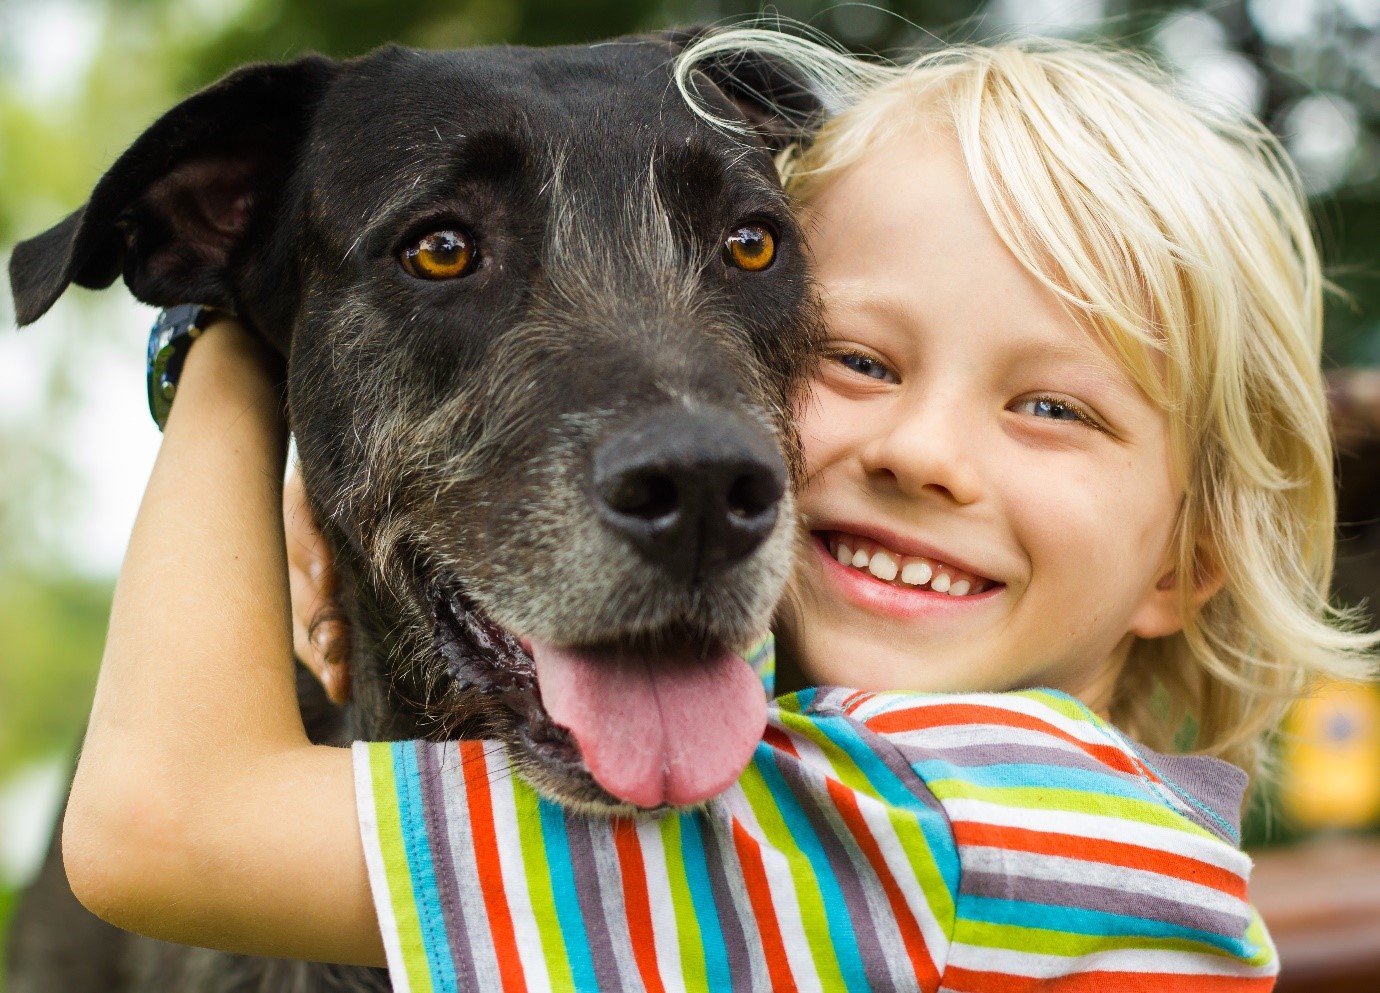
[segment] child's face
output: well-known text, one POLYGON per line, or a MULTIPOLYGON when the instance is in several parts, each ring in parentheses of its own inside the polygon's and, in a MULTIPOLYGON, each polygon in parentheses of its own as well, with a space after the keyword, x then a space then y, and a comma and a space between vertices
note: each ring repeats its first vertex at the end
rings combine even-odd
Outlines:
POLYGON ((812 245, 827 313, 830 345, 799 421, 810 475, 799 502, 813 539, 795 578, 801 609, 796 628, 783 634, 790 653, 809 682, 872 689, 968 691, 1051 685, 1103 708, 1133 638, 1171 634, 1180 624, 1168 549, 1181 495, 1170 457, 1166 417, 1000 241, 972 191, 955 139, 920 129, 875 148, 823 191, 810 209, 812 245), (841 565, 839 545, 858 564, 841 565))

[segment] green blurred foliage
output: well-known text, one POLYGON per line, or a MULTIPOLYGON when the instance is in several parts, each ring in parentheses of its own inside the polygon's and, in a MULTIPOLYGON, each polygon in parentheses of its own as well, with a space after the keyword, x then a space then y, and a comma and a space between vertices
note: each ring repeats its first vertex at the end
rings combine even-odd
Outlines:
POLYGON ((7 658, 18 663, 0 666, 0 754, 9 767, 75 748, 73 730, 81 727, 91 706, 93 661, 100 659, 111 592, 111 582, 8 572, 0 575, 0 642, 7 658))
MULTIPOLYGON (((0 886, 0 939, 7 933, 7 925, 14 908, 17 894, 3 886, 0 886)), ((4 941, 0 940, 0 990, 3 990, 5 985, 4 980, 6 964, 5 954, 7 949, 4 941)))
MULTIPOLYGON (((0 786, 15 769, 59 755, 76 752, 77 737, 89 711, 94 685, 94 671, 103 646, 112 582, 40 575, 7 569, 0 573, 0 682, 0 786)), ((0 938, 6 933, 6 924, 16 895, 0 884, 0 938)), ((4 973, 4 944, 0 940, 0 978, 4 973)))
POLYGON ((577 5, 561 0, 418 0, 405 4, 382 4, 366 0, 253 0, 242 19, 229 30, 187 54, 184 82, 202 83, 243 62, 267 57, 280 58, 311 50, 342 57, 358 55, 387 40, 420 47, 447 48, 496 43, 543 45, 588 41, 642 30, 663 22, 652 5, 621 0, 586 0, 577 5))

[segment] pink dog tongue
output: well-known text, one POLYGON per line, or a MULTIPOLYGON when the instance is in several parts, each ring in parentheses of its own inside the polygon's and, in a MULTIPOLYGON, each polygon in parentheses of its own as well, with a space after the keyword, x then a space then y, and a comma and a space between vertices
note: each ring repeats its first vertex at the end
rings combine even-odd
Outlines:
POLYGON ((593 777, 608 793, 640 807, 653 808, 663 804, 690 805, 712 798, 733 784, 749 761, 765 729, 767 705, 761 681, 743 659, 730 653, 705 659, 607 652, 592 653, 535 643, 531 646, 544 706, 553 720, 571 732, 593 777))

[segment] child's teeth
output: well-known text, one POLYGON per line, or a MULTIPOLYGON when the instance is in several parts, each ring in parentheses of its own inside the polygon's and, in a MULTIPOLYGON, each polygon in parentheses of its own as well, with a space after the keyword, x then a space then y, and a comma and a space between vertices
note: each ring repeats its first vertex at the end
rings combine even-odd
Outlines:
POLYGON ((901 571, 901 578, 904 583, 917 586, 926 584, 933 575, 933 570, 928 563, 921 561, 914 561, 906 564, 901 571))
POLYGON ((868 565, 869 572, 877 578, 889 582, 895 579, 898 571, 897 561, 888 553, 879 550, 873 554, 868 565))
POLYGON ((834 555, 839 563, 868 572, 880 581, 890 583, 897 580, 911 587, 928 587, 931 591, 957 597, 967 596, 980 586, 980 581, 940 563, 919 557, 909 559, 891 551, 879 548, 872 552, 863 547, 856 548, 839 539, 834 547, 834 555))

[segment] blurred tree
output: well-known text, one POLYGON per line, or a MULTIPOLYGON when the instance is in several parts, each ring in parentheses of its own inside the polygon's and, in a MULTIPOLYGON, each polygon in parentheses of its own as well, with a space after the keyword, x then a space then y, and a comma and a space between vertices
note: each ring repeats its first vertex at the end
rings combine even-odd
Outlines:
POLYGON ((278 59, 311 49, 339 57, 358 55, 388 40, 423 47, 455 47, 499 43, 542 45, 590 41, 659 26, 663 20, 655 3, 620 0, 504 0, 418 0, 407 4, 387 4, 357 0, 250 0, 239 19, 224 32, 189 48, 184 64, 184 82, 195 85, 208 81, 235 65, 271 54, 278 59))

